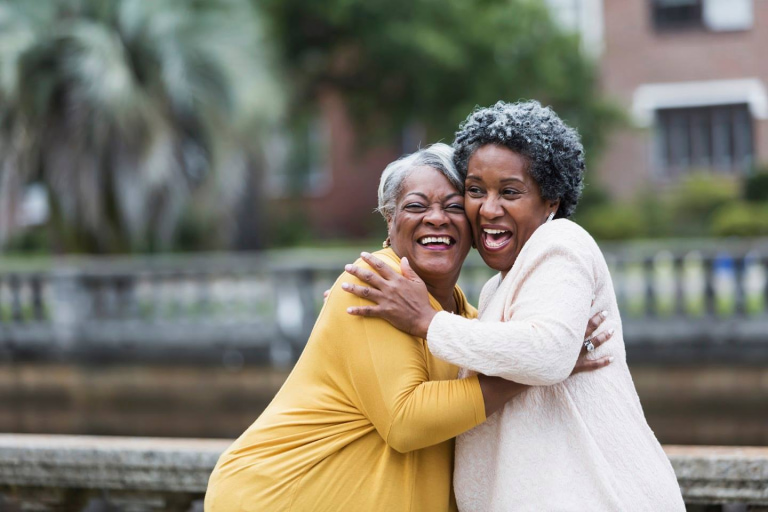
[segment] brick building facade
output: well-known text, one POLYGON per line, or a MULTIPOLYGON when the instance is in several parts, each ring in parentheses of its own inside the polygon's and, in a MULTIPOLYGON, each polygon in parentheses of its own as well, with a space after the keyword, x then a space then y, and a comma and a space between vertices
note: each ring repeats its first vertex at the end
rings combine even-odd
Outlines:
POLYGON ((599 61, 604 92, 619 101, 630 113, 636 129, 613 135, 597 170, 602 182, 617 196, 630 196, 640 188, 674 183, 679 177, 691 172, 705 171, 731 175, 738 178, 768 159, 768 98, 765 93, 768 82, 768 60, 764 55, 768 47, 768 0, 603 0, 604 37, 599 61))

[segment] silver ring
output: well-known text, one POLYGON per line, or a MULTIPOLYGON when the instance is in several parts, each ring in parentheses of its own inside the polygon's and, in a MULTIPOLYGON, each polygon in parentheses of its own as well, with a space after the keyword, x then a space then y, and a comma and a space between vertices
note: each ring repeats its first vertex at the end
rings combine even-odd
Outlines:
POLYGON ((588 338, 584 340, 584 345, 587 351, 587 352, 591 352, 595 350, 595 346, 592 342, 593 337, 588 338))

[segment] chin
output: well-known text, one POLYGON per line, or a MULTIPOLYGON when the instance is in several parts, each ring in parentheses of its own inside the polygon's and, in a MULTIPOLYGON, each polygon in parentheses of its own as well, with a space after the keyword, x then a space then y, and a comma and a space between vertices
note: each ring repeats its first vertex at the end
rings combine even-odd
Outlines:
POLYGON ((487 266, 496 271, 501 272, 506 272, 511 269, 514 262, 513 261, 511 265, 509 262, 509 258, 502 254, 494 253, 487 253, 483 251, 479 251, 482 259, 487 266))

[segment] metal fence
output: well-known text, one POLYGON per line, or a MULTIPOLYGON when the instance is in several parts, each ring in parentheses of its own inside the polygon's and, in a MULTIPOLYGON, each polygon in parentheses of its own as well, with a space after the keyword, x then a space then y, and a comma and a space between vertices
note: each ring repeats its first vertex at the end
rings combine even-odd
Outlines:
MULTIPOLYGON (((160 357, 164 358, 217 357, 226 365, 239 366, 245 359, 261 358, 278 365, 290 365, 301 351, 323 301, 323 291, 331 286, 345 264, 355 259, 356 251, 294 251, 245 256, 221 255, 107 259, 60 260, 45 270, 4 270, 0 264, 0 349, 16 357, 93 358, 160 357)), ((726 242, 711 240, 672 247, 650 244, 607 245, 603 247, 613 278, 624 324, 625 338, 629 352, 639 358, 673 354, 677 357, 738 358, 748 361, 768 359, 768 312, 767 303, 768 241, 726 242)), ((460 283, 473 303, 491 272, 474 253, 465 263, 460 283)))

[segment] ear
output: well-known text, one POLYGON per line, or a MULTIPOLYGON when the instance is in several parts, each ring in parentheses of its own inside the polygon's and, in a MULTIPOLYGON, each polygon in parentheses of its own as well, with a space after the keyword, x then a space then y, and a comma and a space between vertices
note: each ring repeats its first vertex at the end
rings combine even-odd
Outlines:
POLYGON ((556 199, 558 200, 550 201, 550 203, 549 204, 552 209, 552 211, 556 214, 559 209, 560 203, 560 199, 556 199))

